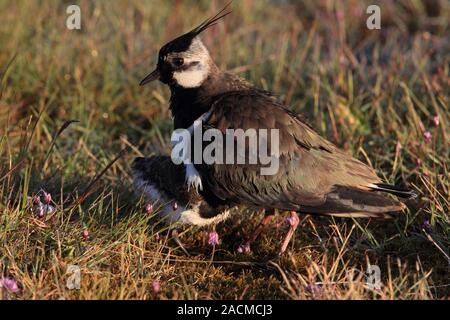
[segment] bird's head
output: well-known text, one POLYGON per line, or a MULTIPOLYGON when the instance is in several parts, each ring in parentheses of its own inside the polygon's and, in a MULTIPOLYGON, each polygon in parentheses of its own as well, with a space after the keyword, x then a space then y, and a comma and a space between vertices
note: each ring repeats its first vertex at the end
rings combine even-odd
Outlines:
POLYGON ((166 44, 160 49, 156 69, 145 77, 140 83, 141 86, 155 80, 159 80, 165 84, 172 86, 179 86, 185 88, 193 88, 200 87, 209 75, 214 64, 207 49, 200 39, 199 34, 208 28, 216 24, 216 22, 227 15, 232 11, 224 12, 229 4, 212 18, 208 19, 192 30, 166 44))

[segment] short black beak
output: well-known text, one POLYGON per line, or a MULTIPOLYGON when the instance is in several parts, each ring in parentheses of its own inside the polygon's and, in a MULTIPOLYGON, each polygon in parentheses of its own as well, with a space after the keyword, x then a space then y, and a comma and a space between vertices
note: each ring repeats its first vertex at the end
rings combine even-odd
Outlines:
POLYGON ((158 68, 156 69, 148 75, 140 82, 140 86, 142 86, 146 84, 155 80, 158 80, 160 77, 160 73, 158 69, 158 68))

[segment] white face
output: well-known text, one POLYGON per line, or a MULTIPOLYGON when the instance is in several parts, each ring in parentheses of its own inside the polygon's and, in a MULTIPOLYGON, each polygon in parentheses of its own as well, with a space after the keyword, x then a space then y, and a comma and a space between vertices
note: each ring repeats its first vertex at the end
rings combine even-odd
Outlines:
POLYGON ((176 81, 179 86, 186 88, 195 88, 201 86, 208 76, 210 69, 211 59, 208 51, 199 38, 194 38, 189 48, 186 52, 183 52, 184 65, 194 64, 188 68, 184 70, 176 71, 173 73, 173 77, 176 81))

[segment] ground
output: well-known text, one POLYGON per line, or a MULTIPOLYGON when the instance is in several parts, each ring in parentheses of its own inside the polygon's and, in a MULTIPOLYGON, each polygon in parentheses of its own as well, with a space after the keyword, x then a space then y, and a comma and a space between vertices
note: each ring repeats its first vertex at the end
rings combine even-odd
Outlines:
POLYGON ((262 1, 233 1, 233 13, 202 37, 220 67, 235 72, 260 87, 273 91, 294 111, 303 114, 317 131, 351 154, 372 165, 386 181, 414 189, 420 196, 407 202, 408 209, 393 221, 350 220, 305 216, 285 256, 272 260, 287 226, 284 215, 278 215, 247 256, 236 252, 241 240, 256 226, 263 213, 239 209, 231 219, 216 227, 221 241, 215 248, 208 244, 208 229, 180 228, 180 238, 190 253, 188 257, 168 235, 166 227, 154 221, 153 214, 146 213, 142 199, 132 192, 130 163, 135 156, 169 153, 172 124, 168 108, 169 90, 158 82, 142 88, 137 84, 155 65, 158 49, 167 41, 191 28, 219 10, 224 1, 75 1, 81 8, 82 30, 66 29, 66 1, 0 1, 0 279, 3 283, 0 298, 13 299, 272 299, 445 299, 449 297, 449 101, 449 9, 447 1, 262 1), (50 193, 55 211, 40 218, 28 197, 43 191, 50 193), (379 4, 381 11, 381 30, 369 30, 366 26, 368 4, 379 4), (380 282, 376 281, 377 270, 367 274, 369 264, 379 266, 380 282), (70 278, 80 274, 80 289, 74 288, 70 278), (124 147, 120 159, 108 166, 124 147))

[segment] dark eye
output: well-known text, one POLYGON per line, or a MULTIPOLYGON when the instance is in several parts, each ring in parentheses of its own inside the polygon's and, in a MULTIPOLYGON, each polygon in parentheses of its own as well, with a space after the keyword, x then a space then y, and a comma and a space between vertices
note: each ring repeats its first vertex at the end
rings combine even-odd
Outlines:
POLYGON ((184 63, 184 59, 182 58, 174 58, 173 60, 173 64, 178 67, 182 66, 184 63))

